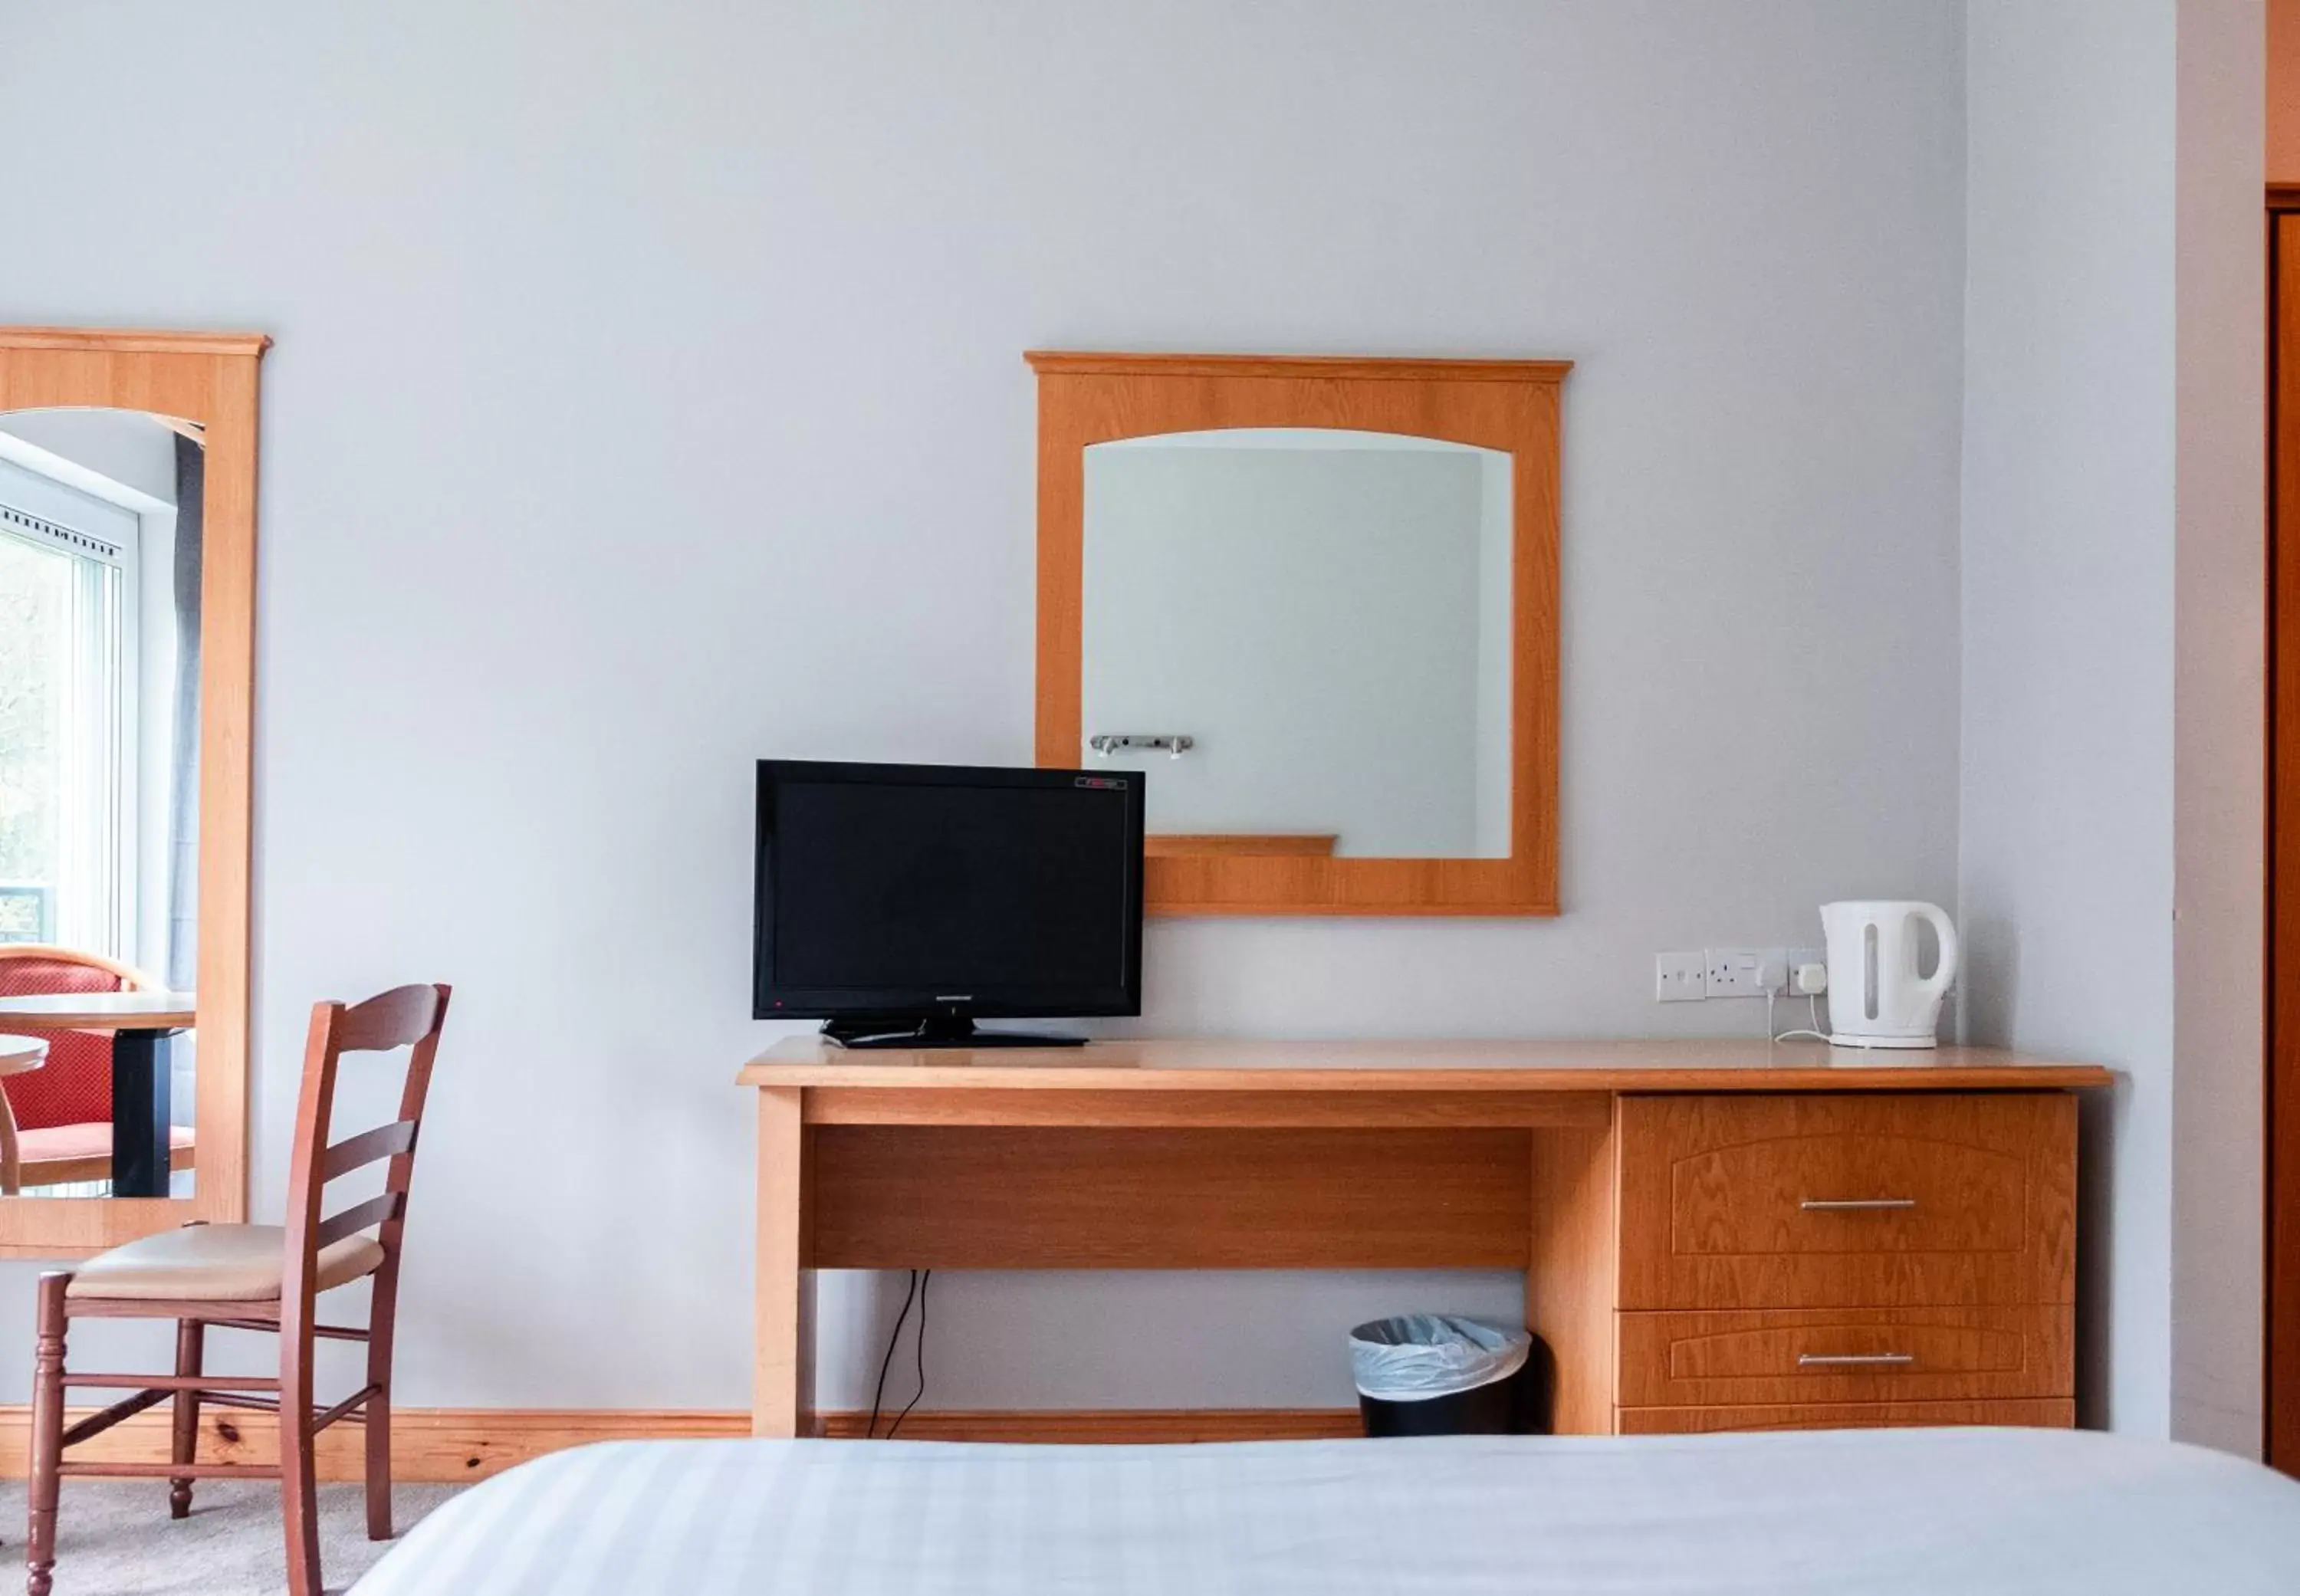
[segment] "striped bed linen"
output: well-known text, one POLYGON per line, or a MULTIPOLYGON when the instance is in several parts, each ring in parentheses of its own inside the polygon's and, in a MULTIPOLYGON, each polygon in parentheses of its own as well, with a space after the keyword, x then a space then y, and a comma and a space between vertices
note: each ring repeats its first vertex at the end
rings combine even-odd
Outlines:
POLYGON ((1615 1438, 1454 1438, 1152 1446, 1057 1446, 809 1441, 621 1442, 562 1451, 504 1473, 442 1506, 352 1588, 355 1596, 1276 1596, 1428 1592, 1432 1596, 1654 1596, 1680 1592, 1851 1596, 2120 1596, 2128 1592, 2291 1596, 2300 1590, 2300 1484, 2219 1453, 2078 1431, 1954 1429, 1615 1438))

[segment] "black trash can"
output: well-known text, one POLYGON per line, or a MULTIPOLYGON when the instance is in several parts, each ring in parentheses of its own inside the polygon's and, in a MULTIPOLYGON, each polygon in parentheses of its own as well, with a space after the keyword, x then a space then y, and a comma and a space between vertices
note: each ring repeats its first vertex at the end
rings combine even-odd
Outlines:
POLYGON ((1368 1436, 1551 1433, 1554 1367, 1546 1344, 1528 1333, 1449 1315, 1408 1315, 1362 1324, 1351 1332, 1350 1349, 1364 1429, 1368 1436))

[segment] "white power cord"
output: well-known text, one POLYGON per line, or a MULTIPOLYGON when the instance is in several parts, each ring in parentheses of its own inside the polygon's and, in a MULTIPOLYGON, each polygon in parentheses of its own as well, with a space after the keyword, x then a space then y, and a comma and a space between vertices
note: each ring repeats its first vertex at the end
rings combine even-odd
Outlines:
MULTIPOLYGON (((1807 993, 1811 1028, 1795 1028, 1771 1035, 1771 1040, 1776 1043, 1802 1039, 1809 1039, 1828 1042, 1831 1038, 1821 1027, 1818 1012, 1818 994, 1807 993)), ((1768 990, 1767 1031, 1771 1034, 1773 1022, 1773 993, 1768 990)))

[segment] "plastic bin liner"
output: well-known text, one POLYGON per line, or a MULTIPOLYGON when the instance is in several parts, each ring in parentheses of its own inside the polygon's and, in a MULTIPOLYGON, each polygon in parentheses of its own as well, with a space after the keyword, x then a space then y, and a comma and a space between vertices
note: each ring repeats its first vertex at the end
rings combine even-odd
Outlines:
POLYGON ((1470 1391, 1509 1377, 1526 1363, 1531 1342, 1529 1333, 1451 1315, 1415 1314, 1372 1321, 1354 1327, 1349 1339, 1355 1387, 1362 1395, 1388 1401, 1417 1401, 1470 1391))

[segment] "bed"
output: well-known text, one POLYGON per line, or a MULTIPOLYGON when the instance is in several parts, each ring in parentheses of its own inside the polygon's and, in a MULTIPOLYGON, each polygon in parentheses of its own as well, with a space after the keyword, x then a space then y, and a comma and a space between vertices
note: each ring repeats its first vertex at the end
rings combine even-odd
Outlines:
POLYGON ((2062 1430, 1946 1429, 1621 1438, 1447 1438, 1173 1446, 1066 1446, 803 1441, 616 1442, 559 1452, 485 1482, 436 1510, 354 1587, 354 1596, 1075 1596, 1101 1592, 1214 1596, 1422 1592, 1449 1596, 1696 1592, 1918 1596, 2197 1592, 2226 1596, 2300 1592, 2300 1484, 2251 1463, 2197 1449, 2062 1430))

